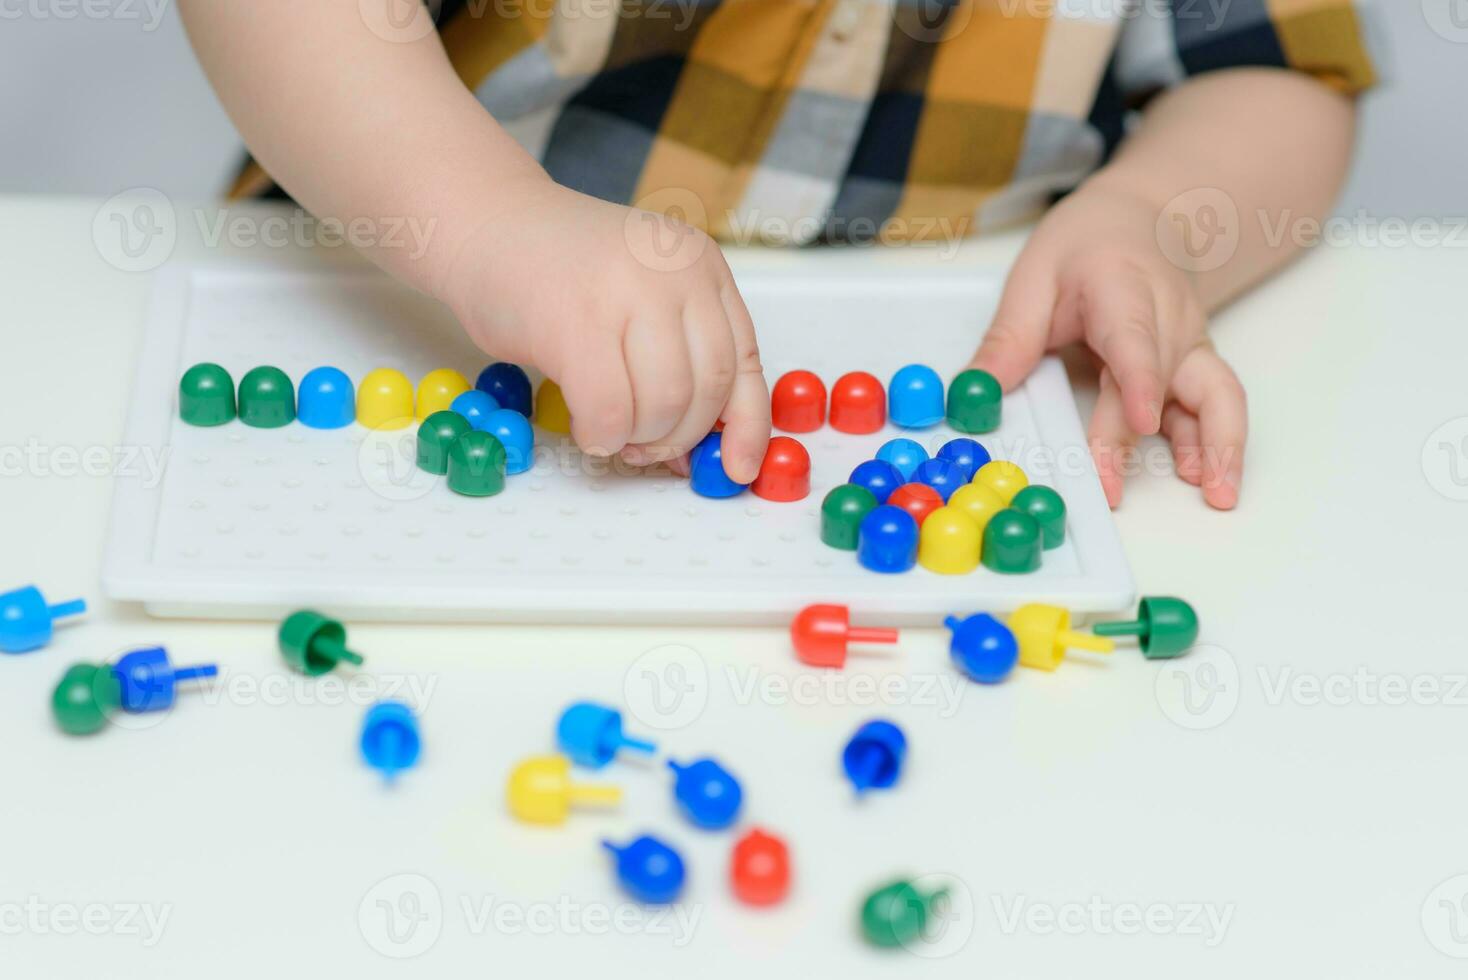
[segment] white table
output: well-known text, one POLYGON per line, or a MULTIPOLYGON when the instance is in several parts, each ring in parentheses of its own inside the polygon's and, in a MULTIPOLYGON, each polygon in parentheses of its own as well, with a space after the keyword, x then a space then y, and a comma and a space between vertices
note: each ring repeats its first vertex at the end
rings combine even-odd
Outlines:
MULTIPOLYGON (((92 243, 97 201, 0 199, 0 321, 4 326, 0 582, 93 599, 93 612, 38 654, 0 658, 0 970, 6 977, 403 976, 415 968, 386 954, 417 952, 430 975, 551 976, 947 975, 1014 977, 1461 976, 1468 937, 1462 734, 1468 707, 1460 610, 1468 545, 1468 337, 1461 311, 1468 252, 1444 248, 1328 247, 1218 319, 1215 337, 1250 389, 1254 429, 1242 505, 1233 515, 1208 511, 1193 489, 1160 472, 1133 479, 1117 518, 1143 592, 1188 596, 1202 612, 1205 646, 1186 660, 1151 664, 1129 649, 1098 665, 1076 657, 1054 676, 1024 671, 996 690, 956 685, 940 630, 906 632, 899 654, 854 663, 834 687, 804 688, 782 631, 361 626, 350 637, 372 669, 353 685, 296 682, 283 672, 269 625, 156 621, 96 597, 114 459, 146 478, 117 448, 149 278, 109 267, 92 243), (516 758, 548 749, 554 714, 575 696, 628 702, 636 725, 678 756, 711 751, 744 777, 750 818, 792 841, 799 880, 790 901, 769 913, 736 906, 723 883, 729 835, 693 834, 673 814, 661 765, 610 769, 628 796, 617 814, 579 814, 560 831, 520 827, 503 815, 502 780, 516 758), (208 692, 184 694, 174 712, 78 741, 58 734, 48 719, 49 692, 65 666, 156 641, 184 662, 219 661, 228 676, 208 692), (856 937, 856 907, 868 889, 898 875, 949 875, 971 903, 921 955, 871 950, 856 937), (654 829, 684 846, 692 878, 679 914, 656 920, 623 903, 597 840, 654 829), (427 745, 424 764, 389 792, 354 756, 362 705, 396 685, 418 685, 427 745), (858 722, 880 713, 905 725, 913 748, 901 788, 855 806, 837 773, 838 748, 858 722), (687 695, 672 714, 652 718, 646 666, 684 666, 687 695), (406 911, 417 896, 422 914, 391 929, 379 900, 406 911)), ((205 248, 192 212, 183 213, 173 262, 222 257, 291 264, 353 261, 321 250, 205 248)), ((933 251, 894 256, 865 251, 832 255, 753 255, 741 262, 934 262, 933 251)), ((1020 236, 967 245, 956 262, 1008 262, 1020 236)))

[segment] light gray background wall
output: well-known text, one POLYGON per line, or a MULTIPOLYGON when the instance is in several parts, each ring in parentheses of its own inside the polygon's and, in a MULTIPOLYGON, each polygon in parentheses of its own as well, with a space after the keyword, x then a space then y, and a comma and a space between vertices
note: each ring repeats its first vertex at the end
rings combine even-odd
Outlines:
MULTIPOLYGON (((200 199, 219 192, 238 157, 238 140, 194 61, 171 0, 0 0, 0 192, 43 192, 109 195, 134 186, 154 187, 175 198, 200 199)), ((1378 49, 1389 83, 1365 99, 1361 154, 1340 210, 1409 218, 1468 214, 1468 0, 1373 0, 1384 30, 1378 49)))

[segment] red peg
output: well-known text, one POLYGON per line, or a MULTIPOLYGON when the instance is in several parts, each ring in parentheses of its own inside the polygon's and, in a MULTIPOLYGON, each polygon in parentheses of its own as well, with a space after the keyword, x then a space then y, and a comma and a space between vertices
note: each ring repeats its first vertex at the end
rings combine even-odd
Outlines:
POLYGON ((772 422, 774 427, 787 432, 804 433, 818 430, 825 422, 827 393, 824 384, 819 377, 808 371, 798 370, 786 373, 776 382, 772 394, 772 422))
POLYGON ((849 434, 867 434, 879 431, 886 422, 886 395, 879 380, 871 374, 863 372, 851 372, 838 379, 831 393, 830 421, 833 428, 849 434))
POLYGON ((791 637, 798 659, 809 665, 840 668, 844 666, 848 643, 895 643, 899 637, 897 629, 850 627, 848 607, 832 604, 818 604, 807 607, 797 614, 791 625, 791 637))
POLYGON ((929 514, 944 505, 941 495, 929 485, 917 483, 908 483, 897 488, 888 497, 887 504, 901 508, 911 514, 920 526, 929 514))
POLYGON ((764 499, 780 502, 790 502, 804 499, 810 493, 810 457, 804 446, 795 439, 785 436, 777 436, 771 439, 758 475, 751 487, 753 493, 764 499))
POLYGON ((731 886, 736 897, 747 904, 763 906, 779 903, 788 893, 791 873, 788 848, 781 839, 755 828, 737 842, 732 851, 730 869, 731 886))

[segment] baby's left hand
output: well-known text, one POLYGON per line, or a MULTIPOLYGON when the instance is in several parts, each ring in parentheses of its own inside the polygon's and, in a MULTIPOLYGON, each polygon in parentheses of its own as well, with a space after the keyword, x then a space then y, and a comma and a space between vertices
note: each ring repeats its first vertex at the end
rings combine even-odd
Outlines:
POLYGON ((1039 224, 1010 273, 998 311, 972 363, 996 376, 1007 392, 1023 381, 1045 353, 1082 340, 1102 361, 1099 395, 1088 434, 1102 484, 1113 508, 1120 503, 1128 457, 1139 437, 1163 431, 1171 443, 1178 476, 1201 489, 1208 505, 1227 510, 1238 504, 1248 423, 1245 393, 1236 375, 1213 348, 1207 336, 1207 315, 1191 275, 1167 260, 1158 241, 1157 206, 1120 188, 1091 182, 1055 206, 1039 224))

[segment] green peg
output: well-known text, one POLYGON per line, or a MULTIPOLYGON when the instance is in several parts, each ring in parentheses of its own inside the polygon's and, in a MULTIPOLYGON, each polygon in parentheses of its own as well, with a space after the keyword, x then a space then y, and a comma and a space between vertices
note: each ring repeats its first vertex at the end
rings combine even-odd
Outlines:
POLYGON ((934 902, 947 894, 945 888, 924 896, 909 881, 899 880, 876 890, 869 895, 862 906, 860 918, 862 932, 868 941, 874 945, 886 948, 908 945, 922 939, 934 902))
POLYGON ((357 666, 363 664, 363 658, 345 647, 346 629, 341 623, 310 610, 302 610, 292 614, 281 623, 278 637, 279 647, 288 664, 305 675, 314 677, 332 671, 342 660, 357 666))
POLYGON ((181 420, 188 425, 204 427, 217 426, 234 420, 237 416, 234 383, 230 374, 221 366, 211 363, 200 363, 190 368, 182 377, 179 388, 179 407, 181 420))
POLYGON ((1019 491, 1011 502, 1011 507, 1034 518, 1041 528, 1044 551, 1060 547, 1065 541, 1065 529, 1066 507, 1060 495, 1050 487, 1031 485, 1019 491))
POLYGON ((981 557, 984 566, 996 572, 1007 574, 1022 574, 1037 571, 1041 565, 1042 543, 1040 526, 1034 518, 1011 507, 1000 511, 993 516, 984 529, 981 557))
POLYGON ((121 700, 121 685, 110 666, 79 663, 68 668, 53 693, 52 702, 53 714, 60 728, 70 735, 86 735, 98 732, 106 725, 109 715, 120 708, 121 700))
POLYGON ((843 484, 830 491, 823 500, 821 511, 821 540, 830 547, 851 551, 857 550, 859 526, 866 515, 878 506, 877 499, 869 489, 853 484, 843 484))
POLYGON ((277 428, 290 424, 296 418, 295 394, 292 382, 284 372, 275 367, 261 366, 251 370, 242 378, 239 388, 239 417, 245 424, 259 428, 277 428))
POLYGON ((947 420, 949 425, 958 431, 970 434, 988 433, 998 428, 1001 420, 1003 391, 999 383, 990 373, 977 369, 970 369, 960 373, 949 386, 947 398, 947 420))
POLYGON ((450 447, 447 470, 448 484, 451 490, 462 495, 479 497, 497 495, 505 488, 506 452, 503 445, 495 436, 481 430, 471 430, 458 438, 450 447))
POLYGON ((1148 659, 1167 659, 1177 657, 1193 646, 1199 634, 1199 620, 1193 607, 1182 599, 1171 597, 1144 597, 1140 603, 1136 620, 1098 623, 1092 628, 1094 633, 1101 636, 1138 636, 1141 650, 1148 659))
POLYGON ((433 413, 420 425, 417 436, 417 464, 420 469, 438 475, 447 474, 450 448, 462 436, 473 428, 465 417, 456 412, 445 410, 433 413))

